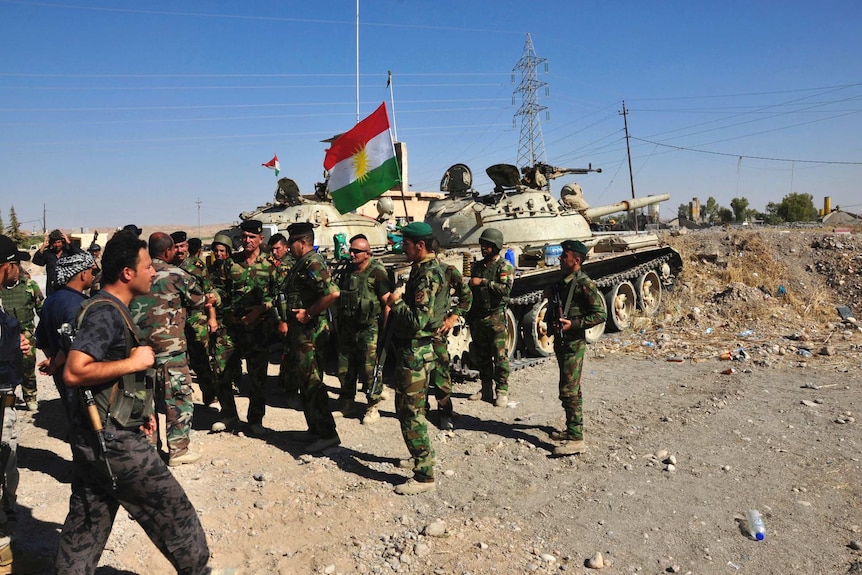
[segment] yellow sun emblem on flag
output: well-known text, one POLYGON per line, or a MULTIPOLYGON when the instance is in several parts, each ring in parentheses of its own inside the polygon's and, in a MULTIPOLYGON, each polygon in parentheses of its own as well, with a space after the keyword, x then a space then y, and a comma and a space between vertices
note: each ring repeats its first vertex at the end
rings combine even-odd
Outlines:
POLYGON ((369 158, 365 146, 363 146, 353 155, 352 162, 357 180, 360 182, 367 178, 369 163, 369 158))

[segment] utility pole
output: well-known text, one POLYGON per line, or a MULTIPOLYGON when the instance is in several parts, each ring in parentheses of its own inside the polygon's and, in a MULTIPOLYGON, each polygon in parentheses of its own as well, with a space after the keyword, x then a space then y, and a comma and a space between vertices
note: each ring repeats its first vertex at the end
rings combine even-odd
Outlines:
POLYGON ((546 82, 539 82, 537 70, 539 65, 544 64, 546 74, 548 70, 547 58, 537 58, 530 35, 528 32, 523 53, 513 70, 513 82, 515 70, 521 70, 521 80, 513 95, 513 101, 520 94, 521 104, 516 112, 515 117, 521 116, 521 123, 517 161, 518 167, 534 166, 541 161, 546 161, 546 155, 539 115, 541 111, 546 111, 547 107, 539 104, 538 97, 538 90, 544 87, 546 98, 548 94, 548 86, 546 82))
MULTIPOLYGON (((629 169, 632 198, 635 199, 635 190, 633 180, 633 173, 631 160, 630 143, 630 136, 627 124, 627 115, 628 111, 623 100, 622 105, 622 110, 620 113, 624 119, 625 133, 627 149, 628 165, 629 169)), ((637 210, 634 210, 634 229, 636 233, 638 231, 637 210)))
POLYGON ((43 235, 47 233, 46 211, 46 204, 43 203, 43 216, 42 220, 43 228, 43 235))
POLYGON ((201 222, 200 213, 202 201, 199 197, 195 202, 197 206, 198 233, 198 238, 201 238, 201 222))

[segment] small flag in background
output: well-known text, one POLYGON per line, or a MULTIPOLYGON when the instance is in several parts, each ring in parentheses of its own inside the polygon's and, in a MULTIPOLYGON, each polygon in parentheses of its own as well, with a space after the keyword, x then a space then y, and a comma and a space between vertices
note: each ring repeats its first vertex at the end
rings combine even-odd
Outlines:
POLYGON ((276 153, 273 158, 273 159, 266 163, 260 164, 263 166, 274 170, 275 176, 277 178, 280 172, 280 167, 278 158, 276 153))
POLYGON ((329 173, 328 187, 335 206, 342 214, 358 208, 366 202, 379 196, 401 181, 399 170, 395 156, 385 102, 376 111, 333 141, 325 156, 324 167, 329 173))

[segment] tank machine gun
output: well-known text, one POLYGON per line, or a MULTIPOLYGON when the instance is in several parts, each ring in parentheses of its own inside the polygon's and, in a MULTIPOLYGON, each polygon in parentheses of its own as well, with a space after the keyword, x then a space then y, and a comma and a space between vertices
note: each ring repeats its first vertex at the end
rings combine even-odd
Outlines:
MULTIPOLYGON (((562 276, 553 253, 565 239, 578 239, 592 249, 584 269, 604 292, 609 321, 588 331, 588 341, 596 341, 606 330, 622 330, 628 327, 638 310, 645 315, 654 315, 660 304, 662 290, 671 286, 682 265, 681 256, 653 234, 596 234, 590 229, 591 219, 618 212, 634 210, 669 200, 668 193, 593 207, 589 206, 579 185, 573 182, 563 185, 559 200, 551 194, 549 182, 565 175, 601 173, 599 168, 562 168, 540 163, 519 171, 515 165, 497 164, 485 170, 495 185, 491 193, 482 195, 472 189, 472 174, 465 164, 456 164, 448 169, 441 182, 441 188, 448 196, 430 202, 425 218, 453 264, 479 257, 479 237, 486 228, 492 227, 501 231, 516 263, 516 277, 507 314, 507 344, 512 357, 543 357, 552 353, 553 331, 544 319, 548 304, 541 292, 562 276)), ((469 365, 469 335, 467 329, 461 329, 462 337, 450 338, 450 354, 455 364, 469 365)))

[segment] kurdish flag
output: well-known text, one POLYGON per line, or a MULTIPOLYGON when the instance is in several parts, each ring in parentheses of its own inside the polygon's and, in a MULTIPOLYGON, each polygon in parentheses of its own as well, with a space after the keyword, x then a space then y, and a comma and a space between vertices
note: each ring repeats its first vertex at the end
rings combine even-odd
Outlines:
POLYGON ((325 156, 324 167, 329 173, 328 187, 335 206, 341 214, 346 213, 381 195, 401 181, 400 173, 394 153, 393 141, 390 134, 387 110, 384 102, 371 115, 359 122, 356 126, 333 141, 325 156))
POLYGON ((266 163, 260 164, 263 166, 274 170, 275 177, 278 177, 280 170, 280 166, 277 154, 275 154, 272 160, 266 163))

